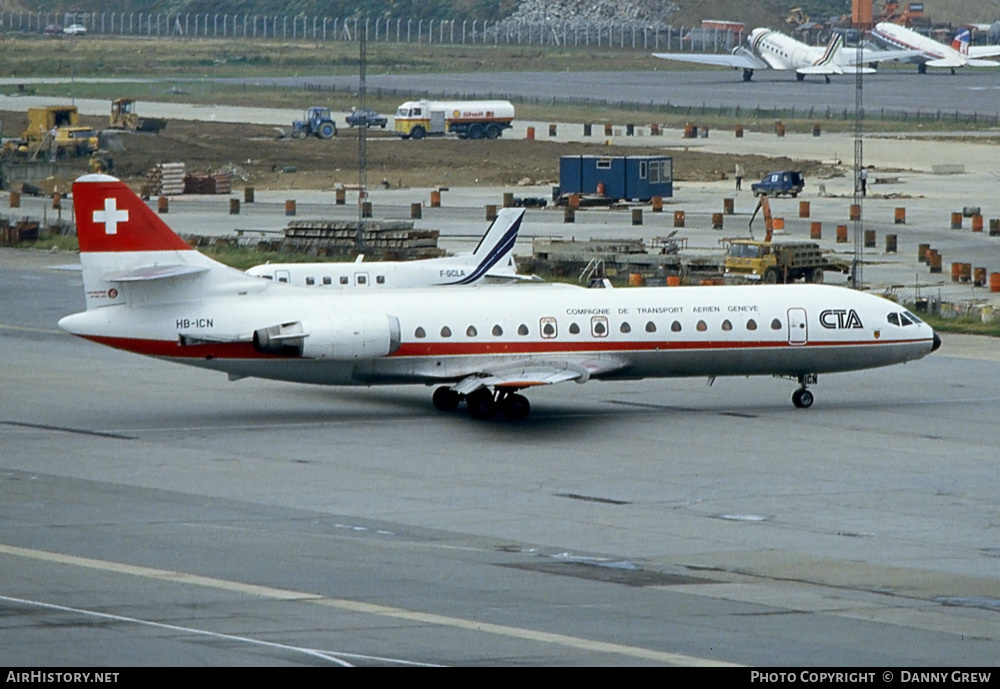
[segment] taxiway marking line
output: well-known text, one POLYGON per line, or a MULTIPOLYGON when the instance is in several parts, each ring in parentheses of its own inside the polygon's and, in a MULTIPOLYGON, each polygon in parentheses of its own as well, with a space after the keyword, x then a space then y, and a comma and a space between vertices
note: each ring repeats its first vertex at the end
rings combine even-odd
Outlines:
POLYGON ((584 651, 605 653, 681 666, 739 666, 732 663, 646 648, 593 640, 561 634, 545 632, 381 605, 339 598, 330 598, 317 594, 251 584, 175 571, 159 569, 0 544, 0 554, 71 566, 221 590, 268 599, 309 603, 345 611, 404 620, 557 645, 584 651))

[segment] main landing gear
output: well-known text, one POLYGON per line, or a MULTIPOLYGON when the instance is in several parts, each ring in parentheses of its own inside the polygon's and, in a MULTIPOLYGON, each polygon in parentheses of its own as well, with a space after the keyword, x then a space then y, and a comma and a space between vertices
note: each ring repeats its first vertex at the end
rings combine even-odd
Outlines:
POLYGON ((807 389, 807 385, 817 383, 817 378, 816 374, 807 374, 798 376, 798 381, 800 386, 792 395, 792 402, 796 408, 807 408, 811 407, 814 401, 814 395, 807 389))
POLYGON ((432 400, 435 407, 441 411, 454 411, 464 399, 471 416, 477 419, 488 419, 494 416, 498 410, 506 417, 513 420, 525 418, 530 413, 530 404, 527 398, 511 389, 503 388, 491 389, 487 387, 482 387, 466 395, 462 395, 449 387, 438 387, 433 394, 432 400))

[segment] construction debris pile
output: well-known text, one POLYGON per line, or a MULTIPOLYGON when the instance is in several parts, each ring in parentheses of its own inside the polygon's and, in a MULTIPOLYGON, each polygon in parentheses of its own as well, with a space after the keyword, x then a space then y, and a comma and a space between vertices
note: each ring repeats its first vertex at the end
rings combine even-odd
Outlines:
POLYGON ((524 0, 506 21, 515 22, 572 21, 577 20, 598 22, 603 21, 669 23, 671 16, 679 9, 677 3, 667 0, 651 0, 644 2, 633 0, 616 1, 612 0, 524 0))

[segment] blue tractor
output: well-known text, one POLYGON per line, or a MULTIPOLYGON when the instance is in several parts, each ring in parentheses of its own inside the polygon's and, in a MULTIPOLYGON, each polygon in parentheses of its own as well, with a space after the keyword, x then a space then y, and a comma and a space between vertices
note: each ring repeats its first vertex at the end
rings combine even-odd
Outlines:
POLYGON ((312 107, 305 111, 304 120, 295 120, 292 124, 292 137, 299 139, 309 136, 315 136, 322 139, 329 139, 337 134, 337 127, 331 116, 330 108, 321 107, 312 107))

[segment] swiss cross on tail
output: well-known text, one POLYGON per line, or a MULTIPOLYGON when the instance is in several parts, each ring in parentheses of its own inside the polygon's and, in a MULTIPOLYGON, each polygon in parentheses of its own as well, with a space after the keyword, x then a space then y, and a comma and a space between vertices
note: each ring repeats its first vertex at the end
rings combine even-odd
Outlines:
POLYGON ((190 251, 189 245, 173 232, 126 184, 115 178, 107 175, 93 174, 78 178, 73 186, 73 202, 79 242, 81 252, 111 252, 190 251))
POLYGON ((116 206, 116 201, 113 197, 105 199, 104 210, 100 211, 95 210, 92 217, 95 224, 105 223, 105 233, 111 235, 117 234, 117 228, 118 222, 124 222, 128 220, 129 214, 127 210, 118 210, 116 206))

